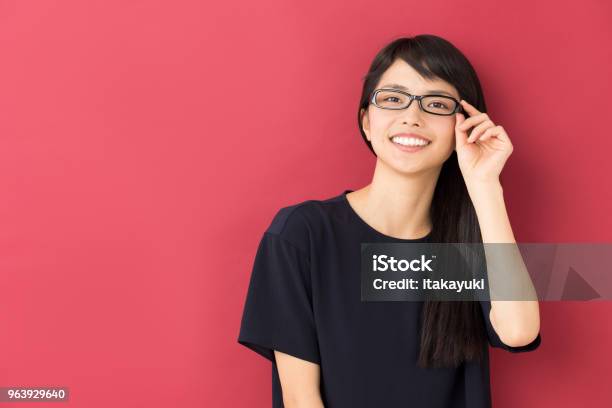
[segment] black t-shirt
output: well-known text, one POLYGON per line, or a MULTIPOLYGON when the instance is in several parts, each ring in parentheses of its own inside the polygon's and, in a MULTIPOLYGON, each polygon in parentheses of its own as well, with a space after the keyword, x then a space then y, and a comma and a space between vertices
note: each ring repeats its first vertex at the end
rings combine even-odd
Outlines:
MULTIPOLYGON (((309 200, 280 209, 263 235, 256 254, 244 307, 238 342, 272 361, 272 391, 273 408, 283 407, 281 386, 273 350, 277 350, 320 365, 321 371, 321 395, 326 408, 487 408, 491 406, 488 348, 485 343, 483 363, 467 362, 456 368, 421 368, 416 365, 419 350, 422 302, 408 301, 361 302, 360 250, 362 242, 428 242, 429 236, 413 240, 399 239, 382 234, 363 221, 349 203, 345 195, 353 190, 345 190, 341 195, 323 200, 309 200)), ((489 319, 490 301, 481 301, 489 345, 513 352, 531 351, 539 347, 540 335, 530 344, 522 347, 510 347, 501 342, 489 319)))

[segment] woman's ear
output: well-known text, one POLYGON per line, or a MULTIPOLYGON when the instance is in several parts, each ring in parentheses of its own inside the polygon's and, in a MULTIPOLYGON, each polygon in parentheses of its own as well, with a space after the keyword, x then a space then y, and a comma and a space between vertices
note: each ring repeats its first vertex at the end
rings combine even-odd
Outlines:
POLYGON ((366 110, 362 108, 361 110, 362 126, 363 129, 368 141, 372 141, 370 140, 369 129, 369 117, 366 110))

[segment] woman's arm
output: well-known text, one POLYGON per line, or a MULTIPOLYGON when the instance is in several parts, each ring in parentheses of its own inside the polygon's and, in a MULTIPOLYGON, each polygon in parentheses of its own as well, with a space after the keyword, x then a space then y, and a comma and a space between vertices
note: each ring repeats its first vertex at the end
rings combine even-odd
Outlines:
POLYGON ((514 348, 530 344, 537 336, 540 330, 540 324, 539 305, 536 293, 519 251, 513 234, 504 202, 502 185, 498 183, 484 184, 472 184, 467 186, 475 207, 482 235, 483 243, 503 243, 508 244, 500 247, 485 247, 485 255, 487 255, 487 267, 490 277, 492 293, 496 291, 495 287, 504 286, 511 283, 528 291, 528 293, 521 292, 523 299, 536 299, 511 301, 503 300, 491 300, 490 322, 503 343, 514 348), (505 277, 506 273, 512 273, 512 278, 505 277))
POLYGON ((495 296, 491 296, 491 310, 489 316, 493 327, 502 342, 512 347, 527 345, 537 337, 540 325, 539 306, 536 293, 517 246, 507 214, 499 177, 503 167, 513 150, 512 143, 504 128, 495 124, 486 112, 481 112, 465 100, 461 100, 463 110, 471 117, 467 118, 461 113, 456 113, 455 132, 456 149, 460 168, 476 211, 484 246, 491 293, 513 290, 517 298, 530 300, 492 300, 495 296), (507 245, 485 245, 489 243, 507 245), (468 130, 473 127, 468 136, 468 130))
POLYGON ((288 408, 324 408, 320 392, 320 365, 274 350, 275 357, 281 384, 284 407, 288 408))

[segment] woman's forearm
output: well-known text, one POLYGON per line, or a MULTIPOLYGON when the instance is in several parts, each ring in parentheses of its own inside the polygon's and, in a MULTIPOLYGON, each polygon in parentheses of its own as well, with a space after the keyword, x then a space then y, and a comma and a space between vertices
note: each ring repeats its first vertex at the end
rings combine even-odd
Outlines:
POLYGON ((502 341, 510 346, 516 347, 528 344, 536 337, 540 329, 539 306, 536 292, 517 246, 507 213, 503 195, 503 190, 500 183, 468 185, 468 189, 476 211, 484 244, 491 291, 491 307, 490 318, 493 326, 502 341), (510 294, 515 300, 493 300, 496 293, 510 294))

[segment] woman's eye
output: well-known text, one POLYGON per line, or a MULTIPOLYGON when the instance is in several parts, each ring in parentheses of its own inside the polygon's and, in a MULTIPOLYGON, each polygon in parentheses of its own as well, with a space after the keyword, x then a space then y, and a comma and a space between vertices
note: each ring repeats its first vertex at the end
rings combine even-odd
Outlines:
POLYGON ((440 105, 442 106, 434 106, 437 108, 447 108, 447 107, 444 103, 438 102, 433 102, 429 105, 435 104, 440 105))
POLYGON ((393 99, 395 100, 390 102, 399 102, 399 98, 395 97, 388 97, 384 99, 386 100, 384 101, 390 101, 388 100, 393 99))

